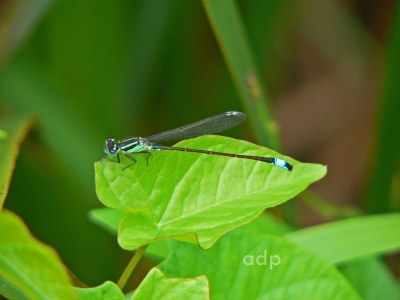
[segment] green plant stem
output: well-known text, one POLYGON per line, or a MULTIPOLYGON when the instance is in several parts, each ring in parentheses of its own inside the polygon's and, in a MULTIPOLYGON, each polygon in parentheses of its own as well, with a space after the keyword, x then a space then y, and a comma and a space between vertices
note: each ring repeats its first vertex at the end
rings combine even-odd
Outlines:
POLYGON ((269 99, 267 95, 266 88, 262 85, 262 81, 258 70, 242 19, 236 5, 236 2, 231 0, 221 0, 217 1, 207 0, 203 0, 203 4, 211 25, 215 34, 228 68, 243 104, 248 114, 255 134, 260 144, 270 147, 277 151, 281 151, 281 142, 278 135, 278 126, 268 106, 269 99))
POLYGON ((117 283, 118 287, 122 290, 125 285, 127 281, 131 275, 137 264, 144 253, 148 245, 144 245, 144 246, 139 247, 135 254, 134 255, 125 269, 117 283))

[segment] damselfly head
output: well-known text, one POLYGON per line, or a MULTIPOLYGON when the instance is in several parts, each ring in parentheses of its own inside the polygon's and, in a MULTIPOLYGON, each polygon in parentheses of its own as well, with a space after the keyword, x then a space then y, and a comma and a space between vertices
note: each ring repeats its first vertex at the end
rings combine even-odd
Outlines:
POLYGON ((104 151, 107 155, 111 157, 115 157, 118 153, 118 148, 114 138, 110 137, 105 140, 104 151))

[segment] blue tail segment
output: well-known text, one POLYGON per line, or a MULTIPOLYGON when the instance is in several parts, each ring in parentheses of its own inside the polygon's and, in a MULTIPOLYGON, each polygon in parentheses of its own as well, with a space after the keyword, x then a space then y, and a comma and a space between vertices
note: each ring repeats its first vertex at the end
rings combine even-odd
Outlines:
POLYGON ((293 167, 293 166, 284 160, 276 158, 275 158, 273 163, 271 164, 275 164, 273 165, 280 167, 289 171, 292 171, 293 167))
POLYGON ((272 164, 276 166, 284 169, 288 171, 292 171, 293 170, 293 166, 284 160, 282 159, 267 157, 258 157, 257 161, 258 160, 272 164))

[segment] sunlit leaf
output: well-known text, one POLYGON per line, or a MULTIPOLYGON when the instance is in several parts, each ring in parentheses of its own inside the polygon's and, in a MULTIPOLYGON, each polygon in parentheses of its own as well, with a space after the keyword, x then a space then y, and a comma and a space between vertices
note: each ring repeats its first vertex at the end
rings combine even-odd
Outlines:
POLYGON ((318 256, 313 254, 307 249, 285 239, 272 236, 253 234, 243 229, 239 229, 222 237, 211 250, 203 250, 192 244, 173 241, 175 251, 168 259, 159 265, 160 269, 169 277, 183 277, 190 278, 201 275, 206 275, 210 285, 211 299, 359 299, 358 295, 335 267, 318 256))
POLYGON ((293 172, 262 162, 211 155, 173 151, 153 152, 146 164, 146 154, 136 154, 137 163, 125 169, 132 161, 124 157, 121 164, 106 160, 96 163, 96 188, 99 199, 107 206, 131 212, 122 220, 119 230, 119 244, 126 249, 132 249, 160 238, 171 237, 200 244, 203 248, 210 248, 221 235, 254 219, 265 209, 287 201, 305 189, 308 185, 324 176, 327 169, 320 165, 300 163, 263 147, 246 142, 218 136, 207 136, 181 142, 178 146, 197 149, 205 149, 223 152, 283 158, 295 166, 293 172))
POLYGON ((206 276, 199 276, 195 278, 168 278, 157 268, 153 268, 148 274, 134 294, 131 300, 148 299, 196 299, 209 299, 209 291, 208 282, 206 276))
POLYGON ((75 288, 75 289, 83 300, 101 300, 105 299, 120 300, 125 300, 125 296, 116 284, 112 282, 108 281, 97 287, 89 288, 75 288))
POLYGON ((286 237, 314 251, 332 263, 341 263, 345 261, 370 255, 381 255, 400 250, 400 214, 392 214, 358 217, 320 225, 288 233, 286 237))

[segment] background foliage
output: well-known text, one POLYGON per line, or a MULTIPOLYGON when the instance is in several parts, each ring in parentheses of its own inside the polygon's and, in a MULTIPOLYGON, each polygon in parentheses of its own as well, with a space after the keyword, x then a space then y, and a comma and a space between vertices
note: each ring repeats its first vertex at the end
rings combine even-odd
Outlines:
MULTIPOLYGON (((114 238, 91 223, 87 216, 89 209, 101 206, 95 194, 93 162, 102 158, 103 139, 108 136, 120 138, 139 135, 144 136, 192 122, 228 110, 239 110, 248 113, 250 122, 226 134, 281 150, 299 160, 328 165, 328 177, 313 187, 314 194, 304 194, 297 201, 273 212, 292 225, 301 227, 357 215, 398 211, 400 206, 399 174, 400 132, 397 115, 400 110, 398 80, 400 71, 398 55, 400 51, 400 10, 390 1, 375 3, 368 1, 238 1, 237 5, 213 7, 210 1, 153 0, 143 1, 58 1, 43 0, 30 3, 23 1, 2 1, 0 73, 0 117, 27 114, 35 117, 35 127, 22 146, 5 206, 19 214, 37 238, 53 246, 66 264, 86 284, 98 284, 107 279, 116 281, 126 261, 114 238), (247 57, 246 64, 254 67, 251 73, 243 75, 240 54, 247 57), (237 45, 228 43, 237 31, 242 32, 242 43, 237 45), (235 26, 224 25, 225 17, 238 13, 235 26)), ((348 268, 349 279, 359 265, 355 264, 348 268)), ((394 257, 392 265, 398 271, 398 260, 394 257)))

